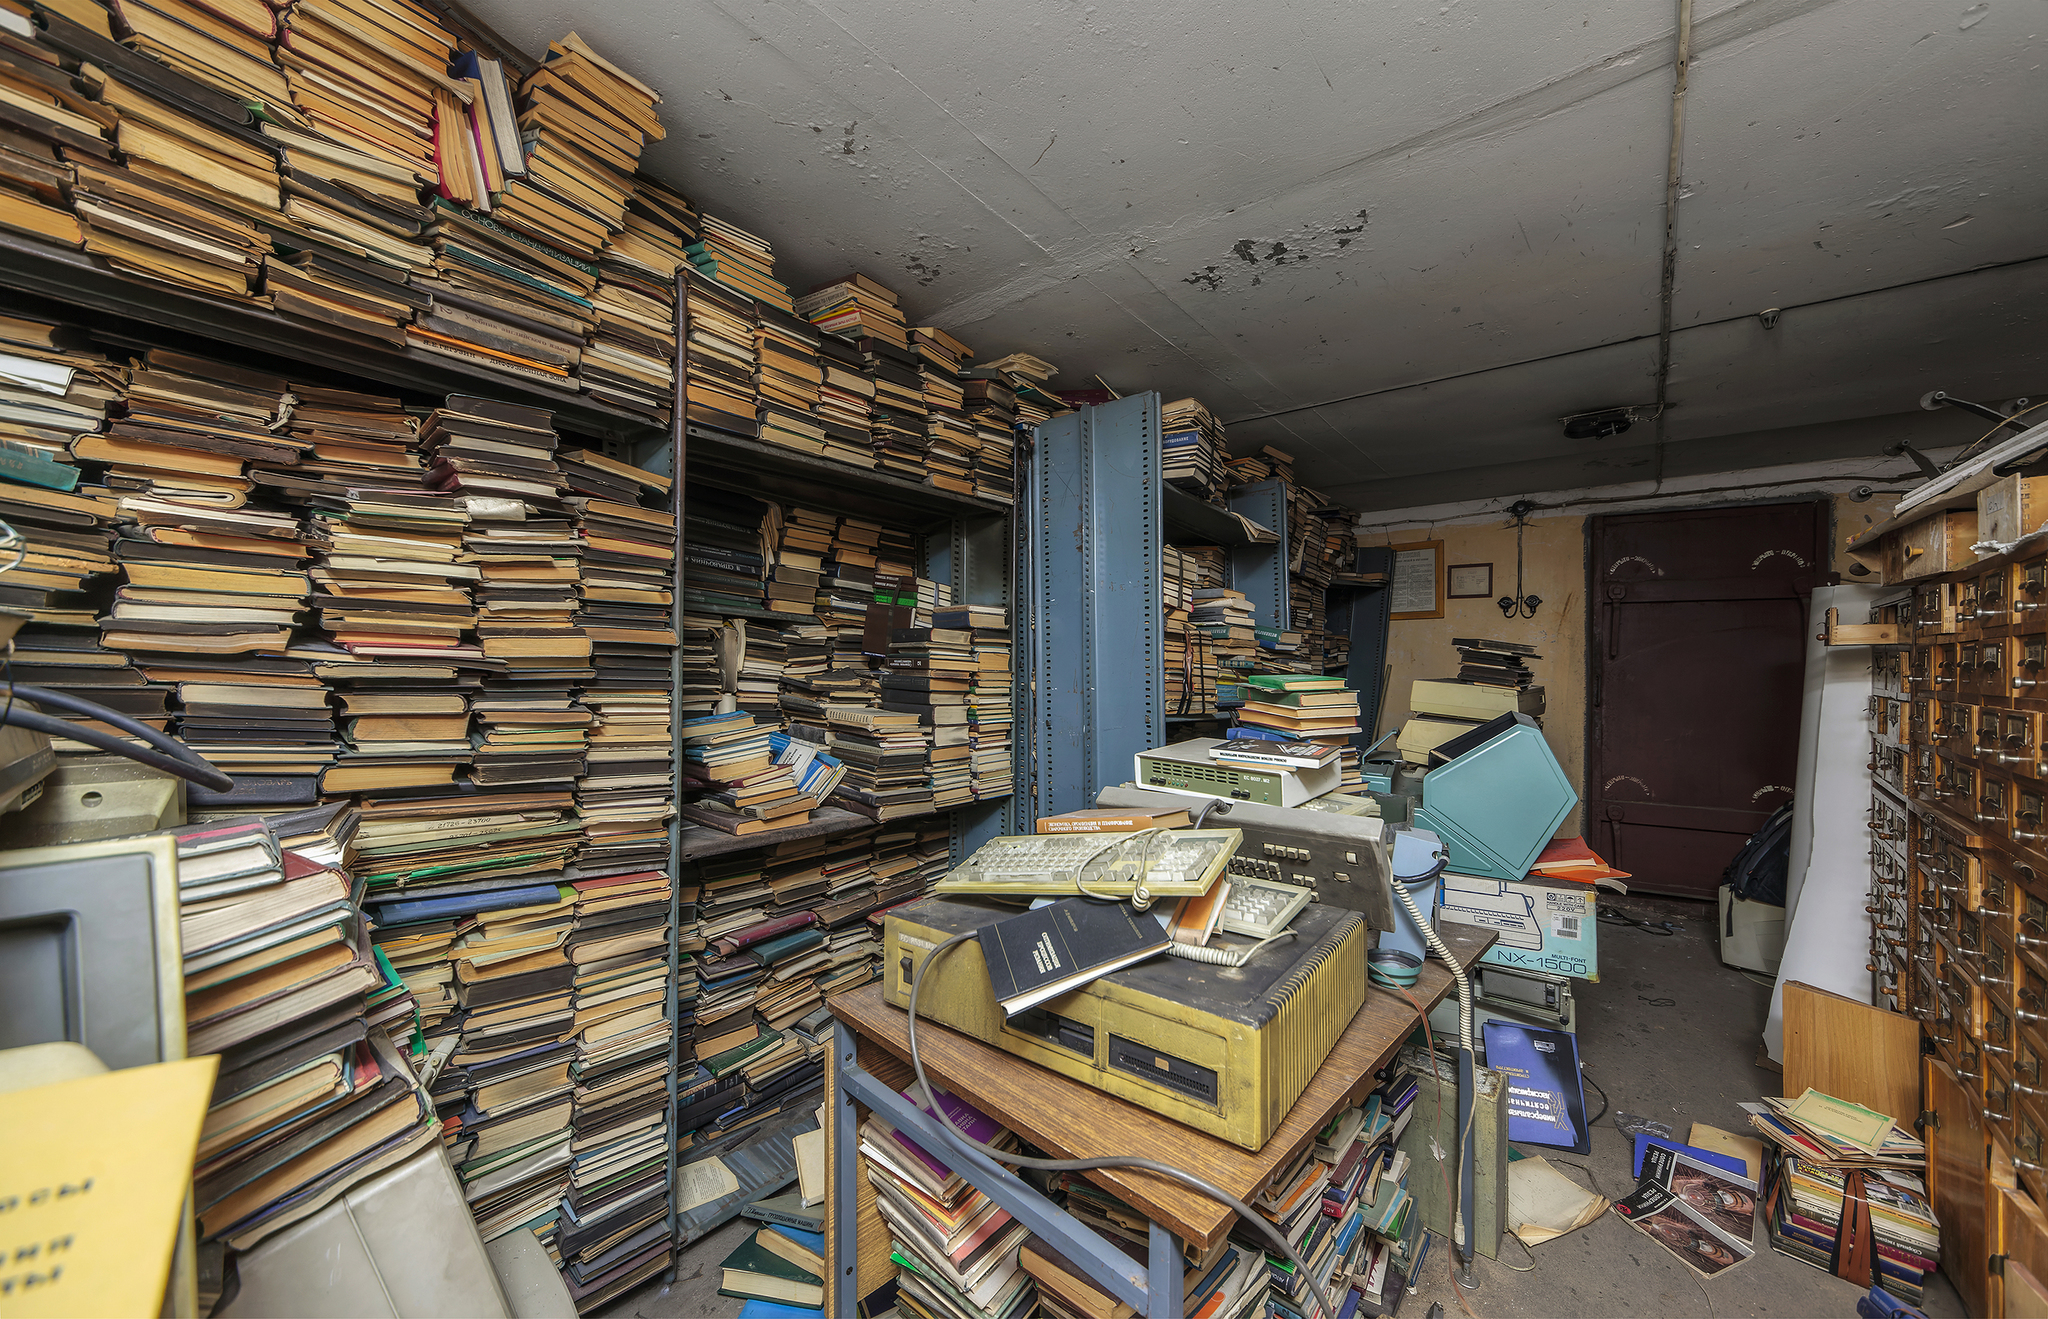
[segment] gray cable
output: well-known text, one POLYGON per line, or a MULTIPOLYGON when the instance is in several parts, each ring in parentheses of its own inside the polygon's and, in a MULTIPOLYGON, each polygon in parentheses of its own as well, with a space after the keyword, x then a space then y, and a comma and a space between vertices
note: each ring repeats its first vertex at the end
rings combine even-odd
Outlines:
POLYGON ((1275 1245, 1310 1287, 1325 1319, 1334 1319, 1339 1312, 1292 1245, 1264 1217, 1217 1185, 1164 1163, 1135 1156, 1103 1156, 1079 1159, 1044 1159, 998 1151, 979 1142, 955 1127, 933 1094, 922 1065, 917 1042, 917 1004, 924 974, 940 957, 978 934, 974 930, 954 936, 935 947, 919 964, 913 976, 909 1004, 908 1048, 918 1087, 944 1136, 958 1147, 973 1150, 999 1162, 1049 1171, 1082 1171, 1113 1167, 1138 1169, 1169 1178, 1225 1205, 1275 1245))

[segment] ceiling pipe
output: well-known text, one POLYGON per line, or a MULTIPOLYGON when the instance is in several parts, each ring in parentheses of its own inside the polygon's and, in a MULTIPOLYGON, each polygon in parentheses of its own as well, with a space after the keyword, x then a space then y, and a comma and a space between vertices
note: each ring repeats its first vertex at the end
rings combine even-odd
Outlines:
POLYGON ((1653 479, 1661 486, 1666 439, 1667 392, 1672 360, 1671 350, 1678 241, 1676 233, 1677 207, 1681 185, 1683 133, 1692 35, 1693 0, 1678 0, 1677 26, 1665 195, 1664 230, 1660 285, 1660 320, 1655 401, 1657 405, 1653 479))

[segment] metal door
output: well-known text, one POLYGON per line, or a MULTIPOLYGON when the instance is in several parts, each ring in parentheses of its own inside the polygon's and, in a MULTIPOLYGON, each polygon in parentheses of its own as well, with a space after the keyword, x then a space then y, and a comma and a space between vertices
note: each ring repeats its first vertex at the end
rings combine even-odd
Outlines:
POLYGON ((1586 833, 1589 843, 1617 867, 1632 873, 1631 888, 1688 897, 1713 898, 1727 862, 1793 791, 1802 700, 1807 600, 1826 563, 1827 506, 1818 502, 1611 516, 1591 521, 1588 751, 1586 833))

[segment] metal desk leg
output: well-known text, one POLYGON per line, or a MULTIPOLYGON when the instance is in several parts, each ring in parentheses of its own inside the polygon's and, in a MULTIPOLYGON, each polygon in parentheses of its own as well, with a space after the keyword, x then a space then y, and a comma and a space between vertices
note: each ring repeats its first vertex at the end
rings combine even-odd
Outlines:
POLYGON ((1148 1292, 1150 1303, 1147 1319, 1182 1319, 1183 1301, 1183 1273, 1181 1252, 1173 1235, 1157 1222, 1149 1224, 1149 1277, 1148 1292))
POLYGON ((858 1195, 857 1132, 854 1103, 844 1084, 845 1075, 855 1070, 855 1041, 854 1032, 842 1025, 835 1025, 828 1090, 833 1102, 832 1122, 834 1190, 828 1227, 836 1244, 837 1273, 830 1281, 833 1314, 852 1317, 858 1313, 858 1248, 857 1207, 858 1195))

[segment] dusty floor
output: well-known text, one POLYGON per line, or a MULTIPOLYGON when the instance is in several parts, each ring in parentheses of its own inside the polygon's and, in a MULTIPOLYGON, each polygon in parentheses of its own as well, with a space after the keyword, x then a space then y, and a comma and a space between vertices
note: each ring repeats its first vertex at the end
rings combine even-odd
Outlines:
MULTIPOLYGON (((1753 1065, 1770 993, 1768 986, 1721 965, 1713 940, 1713 910, 1702 903, 1631 897, 1618 904, 1639 917, 1680 923, 1670 938, 1607 924, 1600 929, 1602 980, 1577 986, 1580 1050, 1588 1072, 1618 1109, 1669 1123, 1681 1133, 1696 1119, 1734 1131, 1748 1126, 1736 1104, 1776 1090, 1778 1075, 1753 1065)), ((1532 1270, 1514 1273, 1505 1265, 1526 1263, 1510 1242, 1501 1261, 1477 1261, 1478 1288, 1466 1294, 1462 1310, 1441 1266, 1441 1242, 1430 1251, 1429 1275, 1401 1307, 1404 1318, 1423 1319, 1432 1302, 1442 1302, 1447 1319, 1524 1319, 1570 1316, 1852 1316, 1859 1289, 1764 1247, 1754 1258, 1712 1282, 1702 1282, 1673 1257, 1611 1214, 1576 1233, 1535 1248, 1532 1270)), ((757 1225, 739 1219, 686 1250, 676 1284, 651 1284, 599 1313, 641 1319, 727 1319, 740 1313, 740 1301, 718 1295, 719 1261, 757 1225)), ((1631 1144, 1604 1117, 1595 1126, 1590 1157, 1544 1151, 1546 1157, 1584 1166, 1604 1195, 1618 1196, 1630 1189, 1631 1144)), ((1924 1303, 1932 1319, 1953 1319, 1965 1313, 1955 1292, 1937 1276, 1924 1303)))

